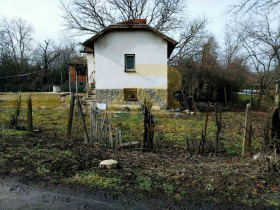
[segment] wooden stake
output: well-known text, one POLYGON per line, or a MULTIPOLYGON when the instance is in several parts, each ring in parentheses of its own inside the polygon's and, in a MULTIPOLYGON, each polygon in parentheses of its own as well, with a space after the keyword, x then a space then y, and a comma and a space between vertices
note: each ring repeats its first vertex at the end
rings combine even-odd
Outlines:
POLYGON ((94 111, 93 102, 91 102, 90 105, 90 128, 91 138, 93 142, 94 134, 94 111))
POLYGON ((98 142, 98 114, 99 113, 95 112, 95 141, 98 142))
POLYGON ((28 131, 32 132, 33 130, 33 123, 32 108, 32 101, 31 96, 30 94, 28 101, 28 106, 27 113, 28 117, 27 115, 28 119, 28 131))
POLYGON ((67 134, 66 136, 68 139, 71 138, 71 134, 73 119, 74 106, 75 100, 75 95, 71 95, 73 96, 69 96, 71 97, 70 106, 69 114, 68 119, 67 134))
POLYGON ((110 147, 114 147, 113 143, 112 132, 112 115, 110 115, 109 130, 109 143, 110 147))
POLYGON ((189 139, 187 137, 185 140, 185 150, 188 151, 190 150, 189 139))
POLYGON ((89 138, 85 122, 84 117, 83 115, 81 106, 80 101, 78 95, 76 99, 76 100, 78 112, 80 116, 82 125, 84 130, 84 135, 85 143, 88 144, 89 142, 89 138))
POLYGON ((119 129, 115 128, 116 136, 115 134, 116 137, 115 142, 115 146, 118 146, 119 144, 119 139, 118 130, 119 129))
POLYGON ((210 105, 210 101, 208 101, 208 104, 206 118, 205 123, 204 134, 202 130, 202 136, 200 146, 201 144, 201 154, 203 155, 205 152, 205 143, 207 131, 208 121, 209 117, 210 105))
POLYGON ((242 153, 242 157, 245 157, 249 151, 250 143, 250 139, 251 131, 250 133, 251 120, 250 115, 251 109, 251 105, 249 104, 247 104, 246 109, 245 122, 244 129, 245 129, 244 133, 243 144, 242 153))
POLYGON ((221 103, 220 106, 219 115, 218 112, 218 108, 216 103, 215 105, 215 114, 216 130, 217 128, 216 133, 215 148, 215 154, 217 158, 218 149, 219 139, 219 137, 220 133, 222 129, 222 107, 221 103))
POLYGON ((119 136, 119 144, 121 147, 122 143, 122 134, 120 129, 118 129, 119 133, 118 132, 119 136))

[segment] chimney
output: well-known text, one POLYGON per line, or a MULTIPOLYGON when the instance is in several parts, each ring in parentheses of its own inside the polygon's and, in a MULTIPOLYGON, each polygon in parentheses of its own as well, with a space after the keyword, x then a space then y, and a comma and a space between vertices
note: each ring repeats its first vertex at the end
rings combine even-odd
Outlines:
POLYGON ((146 24, 146 19, 135 19, 133 20, 129 20, 117 23, 120 24, 146 24))

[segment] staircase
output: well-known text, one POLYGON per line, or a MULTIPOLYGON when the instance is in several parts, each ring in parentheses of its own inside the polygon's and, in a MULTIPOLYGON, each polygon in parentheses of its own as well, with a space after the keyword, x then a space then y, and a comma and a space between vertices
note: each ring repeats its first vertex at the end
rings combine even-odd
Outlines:
POLYGON ((90 102, 96 102, 96 96, 95 83, 94 83, 90 86, 92 87, 89 87, 86 97, 83 101, 83 105, 88 106, 90 105, 90 102))

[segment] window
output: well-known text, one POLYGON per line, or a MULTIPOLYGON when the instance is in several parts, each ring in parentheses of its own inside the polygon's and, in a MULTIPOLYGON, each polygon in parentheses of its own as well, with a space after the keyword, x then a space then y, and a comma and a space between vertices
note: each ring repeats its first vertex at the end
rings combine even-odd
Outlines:
POLYGON ((77 75, 82 76, 86 76, 87 72, 87 69, 85 65, 76 65, 75 68, 76 72, 77 70, 77 75))
POLYGON ((133 54, 126 54, 125 57, 125 72, 135 72, 135 55, 133 54))
POLYGON ((137 98, 137 89, 124 89, 124 101, 135 101, 139 100, 137 98))

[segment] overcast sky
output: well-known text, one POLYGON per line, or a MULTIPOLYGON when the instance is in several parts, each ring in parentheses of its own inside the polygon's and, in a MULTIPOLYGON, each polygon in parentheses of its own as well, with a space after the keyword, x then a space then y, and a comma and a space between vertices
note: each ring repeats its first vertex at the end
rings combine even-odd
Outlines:
MULTIPOLYGON (((35 30, 35 39, 38 40, 48 38, 54 39, 55 40, 59 38, 61 34, 62 25, 63 21, 61 17, 61 11, 59 7, 61 1, 57 0, 0 0, 0 16, 9 17, 20 17, 26 20, 32 24, 35 30)), ((199 15, 206 15, 211 22, 208 27, 209 31, 213 33, 218 39, 221 42, 223 35, 224 28, 227 21, 230 21, 230 16, 225 14, 227 7, 234 1, 222 0, 188 0, 188 7, 186 8, 187 14, 191 17, 196 17, 199 15)))

